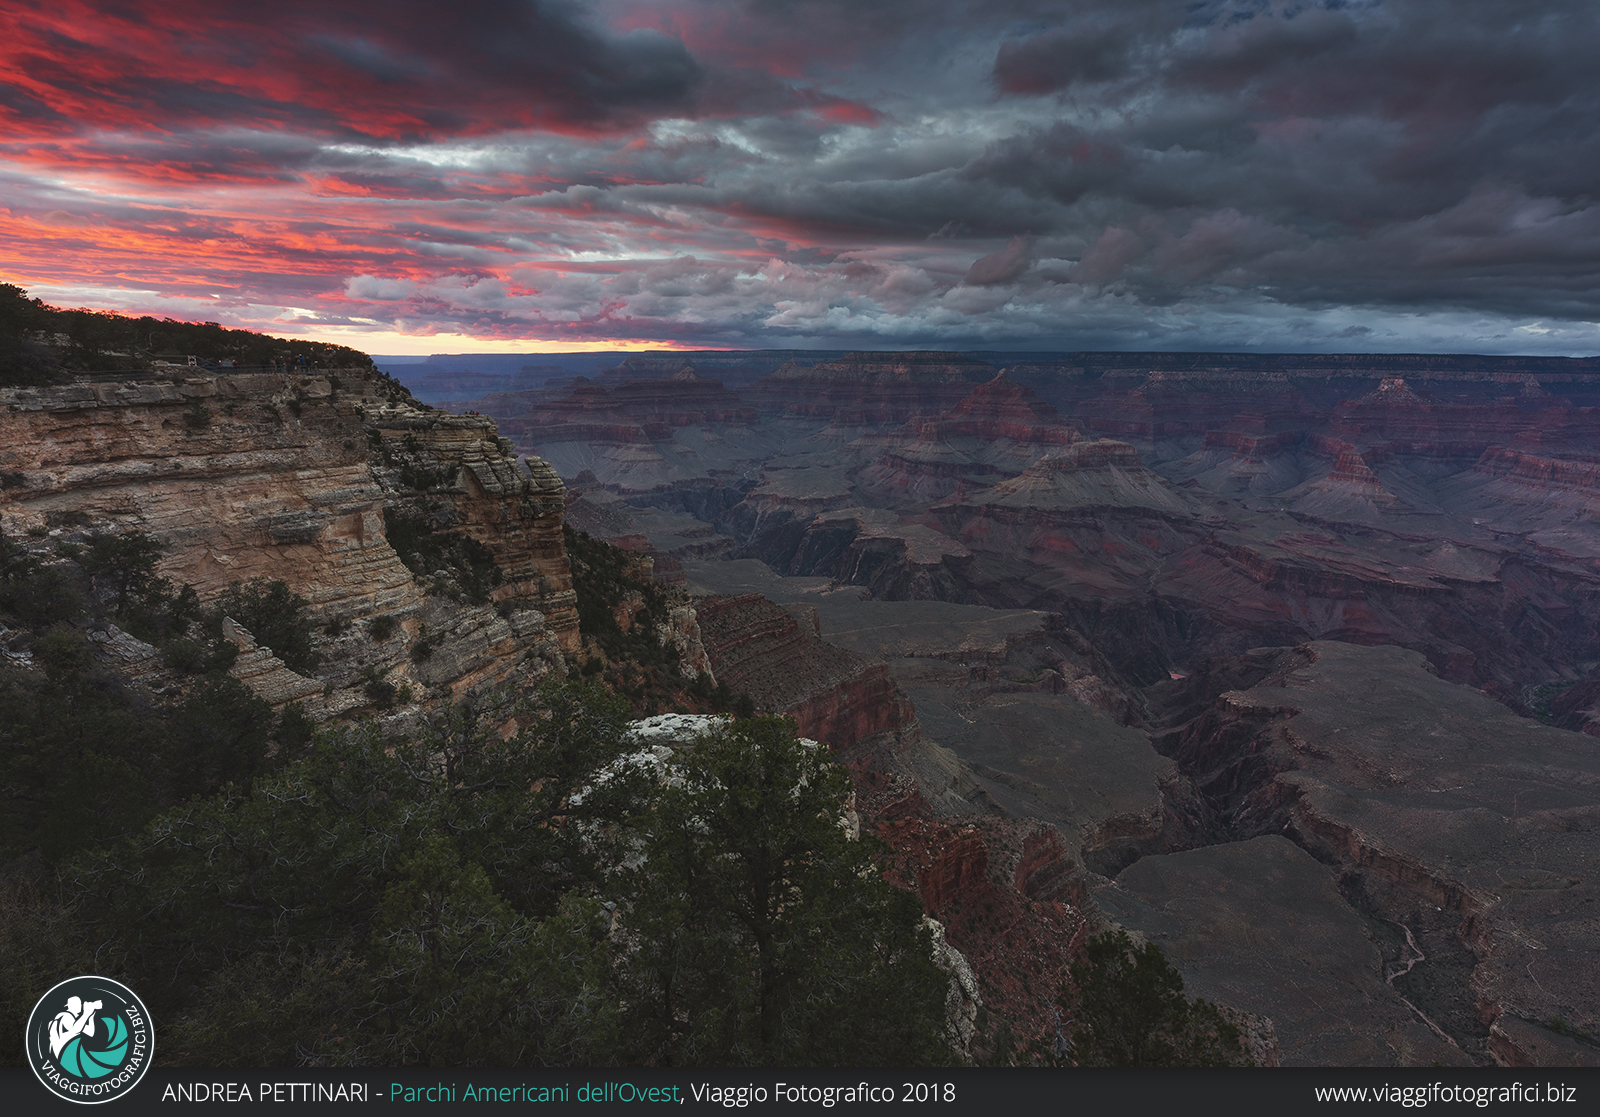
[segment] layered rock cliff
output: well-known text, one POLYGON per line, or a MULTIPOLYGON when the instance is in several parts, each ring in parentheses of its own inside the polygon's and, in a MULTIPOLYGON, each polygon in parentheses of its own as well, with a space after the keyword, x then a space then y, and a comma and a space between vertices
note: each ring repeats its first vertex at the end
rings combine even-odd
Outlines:
POLYGON ((846 750, 871 737, 898 730, 915 720, 909 703, 894 684, 886 667, 825 643, 803 630, 789 612, 756 593, 727 597, 702 597, 694 602, 702 636, 715 676, 736 691, 748 693, 759 708, 794 717, 802 736, 826 742, 836 750, 846 750))
POLYGON ((995 366, 962 353, 914 352, 910 353, 852 353, 840 359, 807 366, 791 362, 751 386, 745 394, 761 412, 793 417, 819 418, 850 426, 901 424, 915 417, 936 415, 955 406, 978 384, 992 379, 995 366))
POLYGON ((683 368, 661 379, 631 380, 611 387, 580 377, 567 391, 498 396, 482 406, 499 417, 499 427, 522 454, 535 454, 549 461, 563 477, 575 478, 585 470, 621 491, 651 491, 678 484, 704 482, 736 472, 772 452, 774 444, 761 427, 754 409, 716 381, 699 377, 691 368, 683 368))
POLYGON ((1052 824, 1026 819, 1005 819, 962 799, 952 787, 975 787, 949 754, 925 739, 912 704, 884 662, 826 643, 818 637, 816 611, 801 605, 780 606, 754 593, 696 598, 695 604, 707 652, 719 679, 752 695, 759 707, 794 717, 802 735, 827 743, 852 769, 862 826, 889 842, 888 877, 918 892, 927 910, 944 924, 950 941, 972 962, 983 1004, 1024 1040, 1050 1033, 1054 997, 1063 980, 1072 951, 1080 946, 1088 923, 1072 904, 1083 897, 1082 870, 1052 824))
POLYGON ((851 449, 864 455, 877 445, 882 453, 856 478, 861 487, 898 503, 932 502, 966 490, 988 486, 1022 471, 1043 454, 1074 443, 1080 436, 1077 426, 1059 419, 1054 409, 1027 388, 1012 381, 1003 372, 990 381, 980 385, 953 408, 935 419, 915 419, 896 431, 862 437, 851 449))
MULTIPOLYGON (((1573 757, 1552 758, 1509 711, 1537 710, 1576 728, 1600 723, 1590 668, 1600 649, 1600 537, 1593 522, 1600 364, 1560 359, 1334 355, 1032 354, 996 378, 977 362, 940 355, 859 354, 791 366, 738 394, 759 412, 761 439, 740 442, 738 461, 705 425, 646 432, 647 443, 617 443, 591 475, 595 522, 615 516, 653 548, 680 548, 690 585, 719 584, 696 560, 734 556, 723 593, 794 583, 789 617, 729 623, 729 669, 814 725, 828 718, 813 696, 833 693, 831 734, 850 741, 870 675, 820 669, 812 692, 771 681, 806 677, 803 634, 820 632, 888 665, 889 680, 916 706, 915 728, 877 731, 847 747, 865 816, 902 851, 904 879, 937 911, 991 993, 1013 1005, 1054 982, 1032 944, 1072 940, 1099 912, 1161 941, 1200 992, 1275 1018, 1286 1063, 1548 1062, 1570 1037, 1546 1025, 1569 1008, 1512 979, 1515 967, 1551 990, 1543 956, 1515 944, 1575 941, 1565 904, 1535 912, 1567 886, 1529 887, 1464 916, 1474 874, 1555 858, 1581 887, 1583 852, 1478 839, 1520 812, 1520 784, 1508 812, 1482 797, 1509 774, 1472 772, 1477 799, 1451 784, 1421 786, 1424 759, 1452 773, 1466 763, 1445 737, 1471 738, 1455 721, 1446 682, 1467 683, 1500 700, 1501 758, 1538 757, 1576 797, 1521 829, 1579 834, 1590 778, 1573 757), (1321 641, 1313 667, 1278 687, 1321 696, 1269 703, 1249 649, 1321 641), (1384 736, 1382 718, 1339 724, 1337 710, 1371 707, 1402 682, 1406 742, 1384 736), (1200 710, 1164 721, 1162 686, 1210 688, 1200 710), (1413 648, 1445 682, 1428 676, 1386 644, 1413 648), (1028 904, 1061 904, 1054 931, 1029 938, 1052 920, 1028 904), (1180 730, 1208 743, 1188 752, 1171 743, 1180 730), (1152 752, 1145 728, 1155 722, 1165 756, 1152 752)), ((571 469, 602 457, 570 442, 571 469)))
POLYGON ((315 680, 295 676, 240 631, 232 636, 245 651, 233 670, 276 704, 299 699, 315 717, 329 717, 390 703, 397 693, 423 704, 533 677, 562 664, 562 649, 576 647, 576 608, 559 530, 564 493, 558 477, 540 463, 524 474, 487 418, 450 416, 415 405, 400 387, 369 371, 350 369, 308 375, 250 374, 116 380, 0 392, 0 468, 8 477, 0 509, 8 533, 143 530, 168 549, 158 573, 195 586, 205 604, 234 582, 279 581, 308 602, 323 663, 315 680), (469 540, 482 548, 485 591, 480 602, 461 586, 460 570, 412 570, 390 540, 398 514, 414 539, 469 540))
MULTIPOLYGON (((1313 854, 1291 871, 1330 896, 1332 886, 1374 919, 1368 929, 1392 959, 1382 971, 1396 998, 1390 1008, 1367 1013, 1368 1040, 1381 1050, 1385 1031, 1410 1031, 1404 1042, 1419 1056, 1432 1046, 1444 1061, 1489 1059, 1525 1066, 1562 1048, 1561 1028, 1592 1035, 1600 1028, 1600 959, 1591 916, 1600 851, 1593 828, 1600 763, 1590 739, 1517 718, 1497 703, 1429 675, 1414 652, 1319 642, 1294 649, 1261 649, 1198 677, 1158 688, 1172 721, 1155 741, 1194 781, 1229 838, 1246 842, 1222 876, 1245 879, 1259 859, 1284 855, 1248 839, 1284 835, 1313 854)), ((1600 1053, 1577 1046, 1556 1059, 1600 1062, 1600 1053)))

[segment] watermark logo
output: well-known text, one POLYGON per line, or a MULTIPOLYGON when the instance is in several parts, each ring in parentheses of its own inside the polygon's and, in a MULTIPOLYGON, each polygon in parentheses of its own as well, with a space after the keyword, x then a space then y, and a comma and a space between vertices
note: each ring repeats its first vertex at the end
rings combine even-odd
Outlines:
POLYGON ((101 976, 81 976, 59 983, 41 998, 29 1017, 25 1042, 27 1058, 40 1082, 55 1095, 77 1103, 93 1104, 111 1101, 128 1092, 140 1081, 153 1059, 154 1035, 148 1011, 136 995, 123 984, 101 976))

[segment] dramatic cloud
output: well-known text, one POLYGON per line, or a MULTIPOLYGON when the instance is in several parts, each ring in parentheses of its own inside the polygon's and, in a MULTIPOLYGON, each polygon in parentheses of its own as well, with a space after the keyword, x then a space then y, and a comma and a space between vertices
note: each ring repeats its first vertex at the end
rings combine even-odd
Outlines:
POLYGON ((1600 352, 1600 85, 1592 59, 1600 39, 1600 9, 1478 0, 1208 0, 1183 6, 1154 0, 860 2, 495 0, 248 4, 234 0, 12 3, 0 17, 0 277, 58 301, 324 335, 379 351, 426 349, 440 336, 502 346, 614 344, 1109 347, 1600 352))

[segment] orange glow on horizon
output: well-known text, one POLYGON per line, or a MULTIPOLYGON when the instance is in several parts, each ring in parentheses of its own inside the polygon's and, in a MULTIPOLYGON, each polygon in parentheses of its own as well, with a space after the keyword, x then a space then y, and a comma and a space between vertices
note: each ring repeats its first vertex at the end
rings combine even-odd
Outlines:
POLYGON ((347 346, 371 354, 390 356, 428 356, 436 354, 529 354, 676 351, 729 351, 727 346, 686 344, 678 341, 656 340, 574 341, 491 337, 485 338, 462 334, 413 335, 390 332, 381 333, 346 331, 311 330, 304 333, 289 335, 278 333, 268 335, 347 346))

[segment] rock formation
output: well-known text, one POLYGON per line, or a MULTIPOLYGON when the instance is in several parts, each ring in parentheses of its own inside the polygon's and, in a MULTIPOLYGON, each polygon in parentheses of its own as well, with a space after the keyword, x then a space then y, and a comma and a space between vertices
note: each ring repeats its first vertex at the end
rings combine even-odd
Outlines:
MULTIPOLYGON (((1090 927, 1096 912, 1162 940, 1201 992, 1276 1021, 1283 1062, 1521 1062, 1584 1057, 1587 1042, 1546 1026, 1573 1005, 1545 1003, 1506 975, 1538 958, 1478 938, 1486 912, 1461 926, 1427 923, 1417 852, 1402 867, 1384 860, 1428 828, 1414 817, 1379 843, 1366 821, 1329 822, 1325 804, 1371 799, 1358 780, 1389 746, 1369 721, 1324 781, 1341 795, 1311 796, 1300 773, 1317 767, 1290 742, 1307 714, 1275 713, 1263 738, 1236 712, 1208 730, 1234 760, 1214 771, 1172 745, 1166 688, 1209 688, 1262 645, 1343 649, 1332 707, 1358 706, 1395 675, 1419 709, 1447 708, 1456 693, 1500 712, 1511 751, 1542 755, 1516 715, 1537 709, 1575 729, 1600 724, 1595 684, 1583 679, 1600 653, 1600 538, 1594 523, 1600 363, 1540 358, 1033 354, 995 378, 927 354, 899 362, 866 354, 787 368, 739 394, 756 406, 774 450, 742 474, 648 491, 646 470, 606 485, 637 529, 658 514, 694 516, 731 540, 682 557, 690 587, 755 590, 782 599, 797 627, 883 662, 916 711, 915 744, 903 732, 859 754, 888 790, 860 797, 917 869, 906 871, 932 909, 1010 879, 1006 826, 1047 850, 1045 898, 1090 927), (1264 978, 1257 956, 1316 970, 1309 997, 1264 978), (1279 907, 1299 931, 1252 937, 1244 930, 1279 907), (1411 671, 1395 644, 1421 654, 1437 677, 1411 671)), ((975 940, 961 945, 989 995, 1031 947, 989 950, 975 940)), ((1539 937, 1524 909, 1497 902, 1499 943, 1539 937)), ((1504 866, 1518 855, 1498 845, 1471 858, 1462 845, 1448 865, 1504 866)), ((1464 836, 1491 822, 1465 807, 1445 825, 1464 836)), ((1256 692, 1263 673, 1206 693, 1256 692)), ((952 942, 984 922, 946 918, 952 942)), ((1432 786, 1412 797, 1439 810, 1448 797, 1432 786)), ((1400 820, 1398 785, 1382 784, 1400 820)), ((673 521, 678 546, 697 530, 673 521)))
POLYGON ((863 453, 872 445, 882 445, 882 453, 857 479, 864 490, 884 493, 895 504, 930 503, 967 489, 984 487, 1021 472, 1043 454, 1078 440, 1078 428, 1058 418, 1054 409, 1026 387, 1013 382, 1002 372, 989 382, 980 385, 953 408, 936 419, 914 419, 898 430, 879 436, 864 436, 854 448, 863 453))
POLYGON ((393 383, 362 370, 337 370, 313 375, 245 374, 98 382, 0 391, 0 468, 10 480, 0 497, 0 516, 8 533, 64 531, 55 525, 66 516, 82 530, 142 530, 170 549, 158 572, 178 583, 192 583, 206 603, 233 582, 281 581, 309 603, 324 662, 315 681, 295 675, 240 630, 230 636, 243 650, 233 671, 275 704, 301 699, 312 716, 329 717, 369 708, 374 678, 425 703, 536 675, 562 662, 562 649, 576 646, 576 610, 559 529, 565 495, 558 477, 540 462, 524 475, 487 418, 451 416, 417 406, 393 383), (461 598, 459 585, 409 570, 388 539, 387 514, 422 516, 428 531, 467 537, 482 546, 499 578, 482 605, 461 598), (392 617, 400 635, 382 640, 368 637, 366 621, 392 617))
MULTIPOLYGON (((1361 951, 1374 933, 1391 958, 1383 972, 1400 1000, 1382 1011, 1341 1010, 1368 1029, 1369 1057, 1403 1047, 1421 1060, 1446 1057, 1527 1065, 1534 1048, 1554 1049, 1562 1040, 1550 1022, 1593 1035, 1600 1024, 1600 955, 1592 931, 1600 848, 1592 827, 1600 759, 1588 738, 1520 719, 1499 704, 1427 673, 1415 652, 1316 642, 1296 649, 1262 649, 1211 674, 1162 687, 1170 721, 1155 741, 1193 781, 1230 838, 1244 841, 1227 862, 1209 860, 1223 879, 1257 878, 1264 859, 1287 859, 1283 872, 1332 901, 1334 887, 1377 917, 1364 934, 1356 924, 1338 935, 1361 951), (1283 835, 1335 870, 1259 842, 1259 835, 1283 835)), ((1252 969, 1262 1004, 1287 992, 1267 993, 1258 964, 1261 942, 1233 930, 1211 948, 1215 976, 1252 969)), ((1260 921, 1260 905, 1228 886, 1195 882, 1218 920, 1260 921)), ((1139 893, 1169 902, 1175 887, 1153 883, 1157 857, 1136 864, 1139 893)), ((1277 1024, 1287 1055, 1301 1029, 1280 1015, 1277 1024)), ((1345 1056, 1308 1053, 1304 1061, 1341 1061, 1345 1056)), ((1364 997, 1382 994, 1369 980, 1364 997)), ((1371 972, 1370 964, 1338 963, 1371 972)), ((1321 953, 1331 963, 1339 946, 1321 953)))
POLYGON ((385 404, 367 409, 366 418, 380 457, 399 464, 386 479, 400 498, 424 509, 436 527, 460 532, 485 546, 502 573, 502 579, 489 593, 495 603, 526 603, 540 610, 565 651, 577 648, 576 604, 560 531, 565 505, 565 487, 553 468, 538 458, 528 458, 526 471, 519 469, 509 440, 498 436, 495 424, 483 418, 419 410, 406 404, 385 404), (426 484, 406 486, 408 469, 412 480, 426 484))
MULTIPOLYGON (((276 554, 345 565, 384 605, 342 600, 326 579, 300 582, 329 617, 395 614, 404 624, 391 646, 356 637, 330 670, 330 709, 359 691, 355 662, 425 687, 488 684, 504 658, 565 642, 562 579, 547 542, 567 496, 575 525, 646 557, 660 577, 708 594, 666 627, 722 683, 792 717, 853 767, 862 824, 891 842, 896 867, 970 964, 986 1007, 1043 1035, 1069 949, 1108 920, 1160 941, 1196 991, 1250 1016, 1283 1063, 1556 1063, 1591 1057, 1593 956, 1583 937, 1594 782, 1583 740, 1518 716, 1535 710, 1575 730, 1600 724, 1592 666, 1600 656, 1600 363, 1547 358, 1034 353, 1009 362, 936 354, 760 355, 720 385, 701 356, 632 358, 591 381, 502 395, 478 408, 504 417, 497 436, 482 415, 442 416, 375 393, 341 454, 305 439, 302 504, 254 513, 276 554), (482 546, 501 576, 475 608, 458 574, 412 573, 385 556, 382 510, 482 546), (453 648, 432 677, 404 649, 449 630, 453 648), (311 510, 366 518, 339 551, 311 510), (503 437, 551 465, 514 473, 503 437)), ((51 479, 2 511, 42 523, 51 479)), ((255 654, 256 686, 305 689, 255 654)), ((299 426, 337 413, 301 385, 299 426)), ((242 513, 223 508, 204 529, 224 536, 242 513)), ((210 593, 236 576, 211 559, 210 593)))
POLYGON ((803 631, 790 613, 758 594, 698 598, 694 607, 715 677, 737 692, 748 693, 759 708, 793 716, 803 736, 827 742, 837 750, 848 749, 875 735, 895 731, 913 720, 909 705, 890 679, 887 668, 830 645, 803 631))
POLYGON ((828 419, 848 426, 903 423, 918 416, 936 415, 957 405, 975 385, 992 379, 995 366, 961 353, 915 352, 911 353, 851 353, 840 359, 808 366, 791 362, 750 387, 746 396, 765 414, 828 419))
POLYGON ((659 380, 631 380, 611 388, 580 376, 563 395, 549 391, 501 395, 482 402, 486 411, 499 417, 499 427, 522 454, 538 454, 569 479, 588 469, 601 481, 626 489, 651 491, 677 483, 703 481, 733 472, 769 454, 774 446, 764 435, 754 410, 717 381, 701 378, 690 368, 682 368, 659 380))

